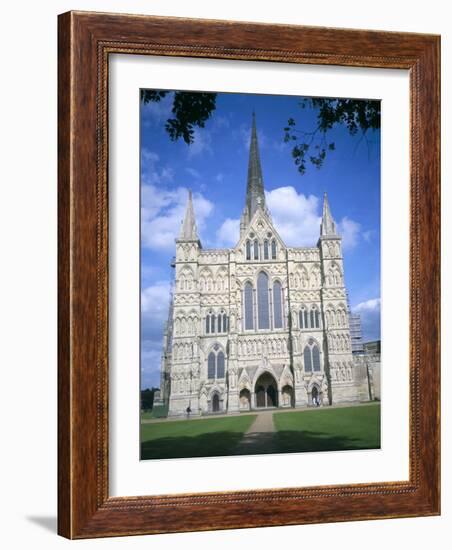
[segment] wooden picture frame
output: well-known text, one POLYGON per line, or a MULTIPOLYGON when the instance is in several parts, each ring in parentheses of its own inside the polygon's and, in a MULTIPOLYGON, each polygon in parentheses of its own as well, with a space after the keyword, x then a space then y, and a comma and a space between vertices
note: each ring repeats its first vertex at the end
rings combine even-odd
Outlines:
POLYGON ((58 457, 58 533, 69 538, 80 538, 313 523, 433 515, 440 514, 440 125, 440 37, 431 35, 324 28, 82 12, 70 12, 59 16, 58 191, 58 281, 59 303, 58 326, 58 457), (109 497, 108 483, 108 85, 109 55, 115 53, 249 60, 358 67, 407 69, 410 74, 410 314, 410 448, 408 481, 244 491, 136 497, 109 497))

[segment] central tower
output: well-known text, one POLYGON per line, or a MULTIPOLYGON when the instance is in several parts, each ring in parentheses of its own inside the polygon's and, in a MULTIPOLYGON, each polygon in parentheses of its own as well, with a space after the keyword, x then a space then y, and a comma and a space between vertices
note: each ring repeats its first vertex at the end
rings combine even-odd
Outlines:
POLYGON ((249 155, 247 183, 246 198, 245 207, 242 214, 240 224, 240 236, 242 236, 252 219, 259 206, 268 213, 266 208, 264 187, 257 135, 255 114, 253 111, 252 120, 252 124, 249 155))

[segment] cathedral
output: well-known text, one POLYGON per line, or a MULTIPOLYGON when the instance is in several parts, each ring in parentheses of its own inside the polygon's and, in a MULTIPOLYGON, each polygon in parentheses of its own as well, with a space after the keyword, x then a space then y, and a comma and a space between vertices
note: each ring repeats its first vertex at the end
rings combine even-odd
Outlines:
POLYGON ((249 156, 246 202, 240 221, 240 236, 236 246, 230 249, 203 249, 198 234, 190 192, 185 214, 175 246, 175 281, 164 338, 161 371, 160 399, 168 408, 168 416, 238 413, 244 411, 269 408, 300 408, 366 400, 368 395, 363 387, 362 370, 356 367, 352 353, 341 241, 325 193, 317 246, 311 247, 287 247, 272 222, 271 214, 266 205, 255 119, 253 115, 249 156))

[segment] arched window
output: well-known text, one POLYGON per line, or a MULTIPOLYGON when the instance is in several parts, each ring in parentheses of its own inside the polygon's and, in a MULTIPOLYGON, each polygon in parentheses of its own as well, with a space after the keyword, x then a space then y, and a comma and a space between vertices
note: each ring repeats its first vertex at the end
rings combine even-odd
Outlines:
POLYGON ((320 314, 318 310, 316 308, 315 313, 315 326, 316 328, 320 328, 320 314))
POLYGON ((224 352, 220 351, 217 356, 216 378, 224 378, 225 374, 225 361, 224 352))
POLYGON ((208 377, 209 379, 213 379, 215 378, 216 362, 216 357, 214 353, 215 352, 210 352, 208 356, 208 377))
POLYGON ((313 370, 316 371, 320 371, 320 354, 317 345, 313 345, 315 346, 312 349, 312 354, 313 370))
POLYGON ((269 259, 269 244, 268 240, 264 240, 264 259, 267 260, 269 259))
POLYGON ((254 323, 253 300, 253 288, 251 283, 247 282, 245 285, 244 294, 244 312, 245 326, 245 330, 254 329, 254 323))
POLYGON ((251 244, 249 240, 247 240, 246 243, 246 260, 251 260, 251 244))
POLYGON ((259 258, 259 244, 257 239, 255 239, 254 242, 254 260, 258 260, 259 258))
POLYGON ((276 258, 276 241, 274 238, 271 243, 271 249, 272 259, 275 260, 276 258))
POLYGON ((210 316, 208 313, 206 316, 206 334, 209 334, 210 332, 210 316))
POLYGON ((227 316, 225 312, 223 315, 222 323, 223 325, 223 332, 226 333, 228 329, 227 324, 227 316))
POLYGON ((304 329, 305 328, 304 319, 304 309, 301 309, 299 313, 299 325, 300 329, 304 329))
POLYGON ((266 273, 260 272, 258 276, 257 285, 257 293, 258 315, 258 329, 270 329, 269 316, 269 302, 268 281, 268 277, 266 273))
POLYGON ((304 323, 304 329, 309 328, 308 315, 307 309, 303 311, 304 323))
POLYGON ((311 328, 315 328, 314 312, 315 311, 311 309, 310 314, 310 324, 311 328))
POLYGON ((309 346, 306 346, 304 350, 304 367, 306 372, 312 372, 312 365, 311 350, 309 346))
POLYGON ((208 356, 208 379, 220 379, 225 377, 225 356, 219 345, 215 344, 213 351, 210 352, 208 356))
POLYGON ((311 372, 313 371, 318 372, 321 370, 320 361, 320 354, 319 349, 315 341, 311 338, 308 342, 304 349, 304 364, 306 372, 311 372))
POLYGON ((215 315, 213 314, 212 313, 210 317, 211 321, 211 327, 210 331, 211 333, 215 333, 215 315))
POLYGON ((273 287, 273 298, 274 320, 274 328, 283 328, 282 315, 282 290, 280 281, 275 281, 273 287))

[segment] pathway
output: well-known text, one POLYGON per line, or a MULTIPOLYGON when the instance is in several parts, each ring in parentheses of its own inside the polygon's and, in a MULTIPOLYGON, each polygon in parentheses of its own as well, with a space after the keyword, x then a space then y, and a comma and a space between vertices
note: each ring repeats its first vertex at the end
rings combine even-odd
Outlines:
POLYGON ((273 420, 273 411, 266 411, 264 412, 259 412, 256 418, 235 449, 232 454, 239 455, 250 454, 267 453, 276 452, 275 432, 273 420))

